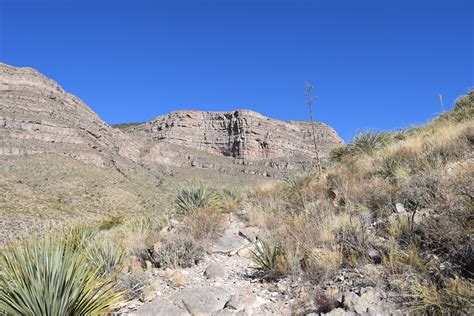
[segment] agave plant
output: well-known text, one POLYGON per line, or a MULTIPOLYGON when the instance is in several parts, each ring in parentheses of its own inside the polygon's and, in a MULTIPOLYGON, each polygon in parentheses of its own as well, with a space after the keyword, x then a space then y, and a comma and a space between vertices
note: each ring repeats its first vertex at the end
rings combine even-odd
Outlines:
POLYGON ((201 208, 218 208, 220 205, 220 200, 219 196, 216 192, 201 185, 199 186, 194 186, 181 190, 178 194, 175 201, 176 207, 179 213, 186 213, 191 212, 201 208))
POLYGON ((98 272, 86 263, 84 255, 80 252, 76 253, 62 239, 49 237, 25 244, 11 246, 0 255, 0 310, 7 314, 20 315, 97 315, 107 313, 113 305, 121 298, 122 294, 114 292, 112 281, 105 279, 98 279, 98 272))

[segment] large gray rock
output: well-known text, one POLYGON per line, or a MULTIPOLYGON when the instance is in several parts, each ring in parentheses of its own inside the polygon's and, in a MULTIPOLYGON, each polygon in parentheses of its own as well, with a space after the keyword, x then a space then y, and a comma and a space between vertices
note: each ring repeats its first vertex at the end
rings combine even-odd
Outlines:
POLYGON ((185 310, 164 299, 157 299, 152 302, 147 304, 142 305, 133 315, 146 316, 154 316, 158 315, 175 316, 187 316, 191 314, 185 310))
POLYGON ((209 279, 223 279, 225 276, 225 272, 223 268, 222 269, 222 265, 216 262, 213 262, 209 264, 204 273, 205 276, 209 279))
POLYGON ((221 287, 212 287, 208 287, 190 288, 186 288, 176 293, 172 298, 172 302, 179 307, 186 310, 194 315, 209 315, 223 309, 226 304, 229 300, 231 296, 230 292, 226 289, 221 287))
POLYGON ((212 249, 212 252, 217 253, 228 254, 237 252, 241 249, 250 244, 248 240, 244 238, 239 235, 239 230, 236 228, 227 228, 224 232, 220 238, 216 242, 212 249))

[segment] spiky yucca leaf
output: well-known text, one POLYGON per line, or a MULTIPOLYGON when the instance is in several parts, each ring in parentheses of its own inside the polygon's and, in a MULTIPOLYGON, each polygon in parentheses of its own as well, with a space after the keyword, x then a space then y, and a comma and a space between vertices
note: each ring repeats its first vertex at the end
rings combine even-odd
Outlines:
POLYGON ((263 239, 258 239, 254 244, 254 249, 250 251, 252 252, 251 260, 261 269, 267 274, 270 274, 274 272, 277 266, 278 261, 278 257, 283 254, 282 248, 278 246, 263 239))
POLYGON ((176 207, 179 213, 186 213, 191 212, 201 208, 219 208, 220 204, 220 199, 218 194, 213 190, 207 188, 201 185, 199 186, 194 186, 181 190, 178 194, 175 201, 176 207))
POLYGON ((8 314, 23 315, 97 315, 106 313, 121 297, 123 293, 114 293, 113 288, 113 283, 108 279, 97 280, 98 272, 86 263, 84 256, 80 253, 75 253, 69 245, 62 239, 50 237, 45 237, 44 239, 10 247, 0 255, 0 310, 8 314))
POLYGON ((125 254, 125 250, 120 247, 107 240, 99 240, 97 239, 93 241, 88 243, 85 249, 85 253, 87 260, 88 264, 89 264, 96 269, 98 269, 99 277, 102 277, 112 272, 114 267, 122 262, 125 254))

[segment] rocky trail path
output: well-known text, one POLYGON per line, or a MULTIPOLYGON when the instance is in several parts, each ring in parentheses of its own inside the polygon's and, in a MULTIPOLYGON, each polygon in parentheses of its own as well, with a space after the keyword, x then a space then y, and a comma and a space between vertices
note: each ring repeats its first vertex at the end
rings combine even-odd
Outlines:
POLYGON ((273 284, 265 283, 255 276, 257 272, 256 267, 250 259, 251 240, 256 237, 254 229, 245 226, 239 219, 232 219, 227 228, 213 246, 211 252, 197 265, 190 268, 175 270, 168 269, 158 271, 154 278, 152 285, 156 292, 152 294, 154 299, 141 305, 137 310, 128 314, 141 316, 156 315, 235 315, 290 315, 290 306, 288 294, 286 294, 273 284))

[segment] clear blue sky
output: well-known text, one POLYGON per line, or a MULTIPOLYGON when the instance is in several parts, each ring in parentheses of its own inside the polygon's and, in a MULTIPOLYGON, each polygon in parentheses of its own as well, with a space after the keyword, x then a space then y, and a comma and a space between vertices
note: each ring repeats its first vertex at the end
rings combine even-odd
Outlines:
POLYGON ((441 110, 437 94, 442 94, 448 108, 456 98, 473 86, 474 1, 460 0, 387 0, 267 1, 263 0, 243 1, 218 0, 212 1, 149 1, 141 0, 119 1, 48 1, 0 0, 0 61, 17 66, 31 66, 57 81, 67 90, 77 95, 109 123, 144 121, 174 110, 191 109, 218 111, 247 108, 277 119, 308 119, 304 96, 304 81, 311 81, 319 98, 316 105, 316 118, 332 125, 347 142, 358 131, 366 129, 392 129, 426 121, 441 110))

